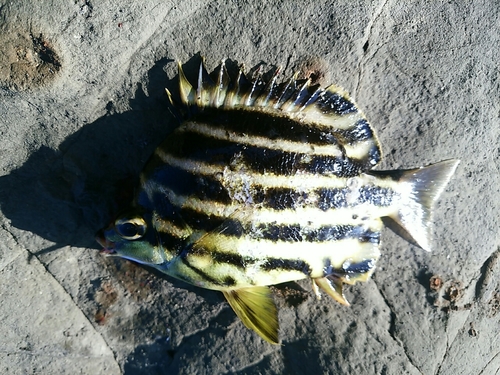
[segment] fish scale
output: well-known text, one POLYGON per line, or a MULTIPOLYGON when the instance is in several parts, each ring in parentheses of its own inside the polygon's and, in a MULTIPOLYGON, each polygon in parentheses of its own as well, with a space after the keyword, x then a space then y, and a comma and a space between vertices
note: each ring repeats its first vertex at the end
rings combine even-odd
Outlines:
POLYGON ((324 89, 306 80, 297 80, 297 74, 284 83, 278 83, 279 69, 264 76, 260 70, 250 81, 241 68, 236 77, 230 77, 223 60, 213 80, 201 63, 196 84, 189 82, 179 64, 179 95, 187 118, 156 150, 141 173, 138 193, 128 210, 96 236, 106 253, 150 265, 169 275, 198 286, 221 291, 244 324, 270 343, 278 343, 278 322, 276 308, 267 286, 288 281, 310 278, 316 295, 320 296, 320 288, 338 302, 348 304, 343 294, 343 285, 367 280, 373 272, 380 253, 380 233, 385 222, 398 233, 426 250, 430 250, 431 209, 456 169, 458 161, 449 160, 422 168, 392 171, 376 171, 372 169, 381 161, 381 150, 373 129, 347 93, 334 85, 324 89))

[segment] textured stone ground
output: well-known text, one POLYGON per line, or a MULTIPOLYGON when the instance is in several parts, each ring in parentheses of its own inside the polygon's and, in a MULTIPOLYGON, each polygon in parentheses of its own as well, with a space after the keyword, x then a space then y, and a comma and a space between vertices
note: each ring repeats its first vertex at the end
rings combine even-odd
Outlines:
POLYGON ((499 5, 495 2, 428 2, 362 1, 247 2, 197 1, 0 1, 0 320, 0 374, 229 374, 320 373, 343 374, 496 374, 500 369, 499 314, 500 305, 499 214, 500 30, 499 5), (309 62, 308 68, 321 73, 324 84, 334 82, 350 91, 377 131, 385 153, 383 169, 409 168, 451 158, 463 160, 436 208, 432 254, 412 246, 388 230, 383 233, 382 257, 372 281, 348 288, 349 309, 326 298, 316 301, 307 282, 299 283, 304 292, 292 286, 276 288, 283 346, 270 346, 240 323, 220 293, 198 289, 123 261, 99 256, 92 234, 108 221, 117 193, 137 175, 148 156, 173 125, 163 87, 172 87, 177 61, 194 62, 200 52, 213 69, 224 56, 252 67, 261 62, 285 66, 285 77, 309 62))

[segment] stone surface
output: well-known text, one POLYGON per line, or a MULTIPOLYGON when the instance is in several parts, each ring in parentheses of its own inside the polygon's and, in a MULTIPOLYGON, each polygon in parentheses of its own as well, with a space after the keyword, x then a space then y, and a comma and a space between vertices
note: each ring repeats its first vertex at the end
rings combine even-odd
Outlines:
POLYGON ((137 374, 272 374, 276 373, 389 374, 495 374, 500 368, 499 320, 500 300, 499 232, 500 38, 500 7, 495 1, 455 2, 336 1, 270 2, 174 1, 103 1, 41 2, 0 0, 0 225, 0 373, 137 374), (349 309, 326 298, 316 301, 307 282, 301 283, 303 298, 285 299, 281 287, 276 288, 283 346, 271 346, 243 326, 219 293, 189 286, 133 264, 100 256, 92 236, 109 219, 124 186, 130 186, 152 151, 174 126, 163 87, 175 87, 176 59, 192 68, 201 52, 212 69, 225 57, 252 67, 262 62, 284 66, 284 77, 305 66, 316 73, 324 84, 336 83, 351 93, 378 133, 385 154, 382 169, 410 168, 450 158, 461 158, 461 165, 435 208, 433 251, 427 254, 387 230, 383 233, 382 257, 372 280, 348 288, 349 309))

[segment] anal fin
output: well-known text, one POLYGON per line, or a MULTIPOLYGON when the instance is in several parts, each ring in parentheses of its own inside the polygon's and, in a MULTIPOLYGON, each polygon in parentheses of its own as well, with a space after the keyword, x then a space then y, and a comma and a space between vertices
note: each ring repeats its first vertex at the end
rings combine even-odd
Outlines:
POLYGON ((341 304, 348 306, 350 305, 346 299, 343 293, 343 283, 342 279, 331 275, 327 277, 317 278, 313 278, 313 289, 319 299, 320 297, 318 287, 320 288, 336 301, 341 304))
POLYGON ((242 321, 246 327, 256 332, 265 340, 272 344, 278 344, 278 332, 279 326, 276 306, 270 292, 269 287, 251 287, 227 291, 223 291, 224 295, 236 314, 242 321))

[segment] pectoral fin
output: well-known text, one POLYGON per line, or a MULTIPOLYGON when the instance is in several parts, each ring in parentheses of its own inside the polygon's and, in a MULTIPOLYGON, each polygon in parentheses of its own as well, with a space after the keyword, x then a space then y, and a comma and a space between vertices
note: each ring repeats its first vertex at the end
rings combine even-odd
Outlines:
POLYGON ((237 315, 242 321, 246 327, 256 332, 265 340, 272 344, 278 344, 278 330, 279 326, 276 306, 272 298, 268 287, 253 287, 222 292, 237 315))

